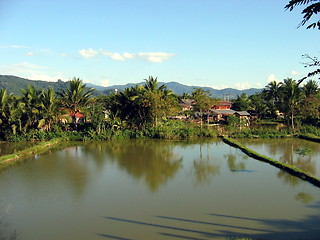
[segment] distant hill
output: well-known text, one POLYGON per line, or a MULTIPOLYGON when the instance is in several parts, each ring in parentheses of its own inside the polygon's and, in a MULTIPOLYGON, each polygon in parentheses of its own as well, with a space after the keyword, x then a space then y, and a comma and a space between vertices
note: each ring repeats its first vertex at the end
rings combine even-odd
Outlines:
MULTIPOLYGON (((50 82, 38 80, 30 80, 23 78, 18 77, 9 75, 0 75, 0 88, 7 89, 8 94, 12 93, 17 96, 21 95, 20 89, 26 89, 28 85, 29 84, 34 86, 38 89, 46 89, 53 88, 56 92, 60 90, 62 88, 66 88, 68 85, 68 83, 61 80, 59 80, 56 82, 50 82)), ((96 90, 95 89, 94 95, 101 95, 102 93, 96 90)))
MULTIPOLYGON (((0 88, 6 88, 8 93, 12 93, 15 95, 21 95, 20 89, 26 89, 28 84, 34 85, 37 89, 43 89, 54 88, 55 91, 58 91, 62 88, 66 88, 69 83, 59 80, 56 82, 50 82, 38 80, 30 80, 14 76, 8 75, 0 75, 0 88)), ((209 92, 213 97, 221 99, 227 98, 232 99, 236 98, 239 94, 245 93, 248 95, 252 95, 256 93, 261 91, 261 89, 253 88, 248 89, 244 90, 240 90, 229 88, 219 90, 208 87, 200 87, 209 92)), ((108 94, 115 91, 115 89, 122 91, 126 88, 137 85, 144 85, 145 81, 140 83, 130 83, 123 85, 116 85, 105 87, 89 83, 86 84, 87 88, 91 88, 92 87, 96 89, 94 95, 108 94)), ((167 83, 159 82, 159 85, 166 84, 167 88, 171 90, 178 95, 182 95, 183 93, 187 93, 191 94, 195 88, 201 88, 198 86, 189 86, 185 85, 175 82, 169 82, 167 83)))
MULTIPOLYGON (((222 90, 214 89, 209 87, 191 86, 184 85, 176 82, 170 82, 166 83, 162 82, 159 82, 159 86, 163 84, 167 86, 167 88, 172 90, 172 91, 178 95, 183 95, 181 94, 186 93, 191 94, 194 90, 196 88, 202 88, 210 93, 213 97, 221 99, 227 98, 229 99, 233 99, 242 94, 243 93, 245 93, 250 96, 261 91, 261 89, 253 88, 248 89, 244 90, 240 90, 231 88, 221 89, 222 90)), ((122 91, 126 88, 137 85, 133 83, 129 83, 125 85, 117 85, 106 87, 105 86, 105 90, 100 89, 102 92, 107 94, 111 91, 117 90, 122 91)), ((136 83, 139 85, 144 85, 145 82, 139 82, 141 83, 136 83)))

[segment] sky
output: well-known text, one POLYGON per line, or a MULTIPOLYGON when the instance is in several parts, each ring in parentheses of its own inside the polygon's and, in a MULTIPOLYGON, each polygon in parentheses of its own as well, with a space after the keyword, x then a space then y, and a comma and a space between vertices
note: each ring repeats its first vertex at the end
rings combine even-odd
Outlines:
POLYGON ((301 7, 291 12, 284 9, 289 0, 230 0, 226 1, 208 0, 47 0, 0 0, 0 75, 13 75, 34 80, 56 81, 60 79, 66 82, 74 77, 82 79, 84 82, 107 86, 130 83, 139 83, 151 76, 156 77, 161 82, 178 82, 185 85, 206 86, 220 89, 229 87, 238 89, 263 88, 272 80, 281 81, 288 77, 298 80, 311 71, 302 64, 307 61, 302 55, 320 56, 320 31, 307 29, 298 26, 302 19, 301 7))

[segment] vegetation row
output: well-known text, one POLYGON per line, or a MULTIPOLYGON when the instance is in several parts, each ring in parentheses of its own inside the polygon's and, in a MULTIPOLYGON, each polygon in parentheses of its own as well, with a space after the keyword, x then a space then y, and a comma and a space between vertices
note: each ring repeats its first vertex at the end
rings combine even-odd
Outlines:
POLYGON ((238 148, 243 152, 249 156, 253 158, 270 164, 291 174, 309 182, 318 187, 320 187, 320 179, 314 176, 309 173, 302 170, 298 168, 279 161, 273 159, 260 154, 246 147, 235 140, 227 137, 223 137, 223 141, 228 144, 234 147, 238 148))
POLYGON ((241 121, 236 116, 229 116, 227 120, 229 127, 215 128, 209 127, 210 121, 209 116, 212 108, 219 100, 212 97, 207 92, 200 88, 195 89, 191 95, 185 94, 178 96, 163 85, 159 86, 157 78, 149 77, 143 85, 138 85, 128 88, 121 92, 116 92, 96 97, 92 95, 93 89, 86 89, 81 79, 75 78, 69 81, 67 86, 56 93, 53 89, 44 90, 36 89, 33 85, 28 85, 27 89, 21 89, 21 96, 16 96, 7 93, 6 89, 0 89, 0 140, 12 141, 35 140, 47 140, 58 138, 69 140, 107 140, 117 138, 143 138, 141 137, 172 139, 179 138, 183 139, 196 137, 213 136, 225 134, 235 137, 283 137, 295 133, 320 135, 318 128, 320 116, 320 99, 319 88, 316 81, 311 80, 302 86, 296 81, 292 79, 285 79, 282 83, 271 82, 259 93, 249 96, 243 94, 234 99, 232 108, 237 111, 248 111, 261 122, 265 119, 275 119, 279 122, 286 124, 290 129, 286 128, 269 130, 259 128, 241 129, 241 121), (188 101, 192 103, 192 109, 183 110, 181 103, 188 101), (178 120, 172 120, 173 117, 183 118, 178 120))

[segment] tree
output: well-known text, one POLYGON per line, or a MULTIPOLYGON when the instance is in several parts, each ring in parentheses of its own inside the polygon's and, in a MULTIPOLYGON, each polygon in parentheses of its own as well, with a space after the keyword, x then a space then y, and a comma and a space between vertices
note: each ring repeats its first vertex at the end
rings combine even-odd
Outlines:
POLYGON ((178 107, 177 104, 177 99, 171 90, 167 89, 165 85, 158 86, 157 78, 150 77, 144 81, 146 81, 145 85, 136 85, 126 89, 122 92, 114 94, 110 94, 107 104, 106 108, 111 112, 113 116, 119 116, 121 120, 132 126, 135 126, 139 128, 143 127, 147 124, 151 124, 156 127, 161 119, 165 118, 169 115, 173 114, 178 107))
POLYGON ((300 110, 303 117, 303 121, 306 123, 313 124, 318 124, 318 122, 320 115, 320 102, 319 87, 317 82, 313 80, 309 80, 302 88, 303 100, 302 99, 300 110))
POLYGON ((237 111, 248 111, 250 109, 251 105, 251 101, 247 94, 246 93, 242 93, 242 94, 237 96, 237 98, 234 102, 232 106, 233 109, 237 111))
POLYGON ((32 85, 28 84, 27 89, 21 89, 22 96, 18 99, 20 103, 19 106, 20 106, 21 114, 20 118, 22 126, 24 132, 26 132, 28 128, 32 128, 37 126, 41 118, 40 114, 41 102, 40 96, 42 92, 41 90, 37 89, 32 85))
POLYGON ((281 86, 281 90, 283 95, 282 103, 283 109, 282 109, 287 119, 290 120, 292 128, 294 129, 294 118, 299 110, 298 106, 301 100, 302 93, 298 83, 294 80, 290 78, 286 78, 288 79, 285 79, 281 86))
MULTIPOLYGON (((304 5, 306 6, 301 13, 303 14, 303 19, 299 26, 303 26, 313 17, 320 12, 320 1, 318 0, 290 0, 288 4, 284 8, 291 11, 294 10, 296 7, 304 5)), ((307 74, 308 75, 300 80, 299 80, 298 84, 299 84, 304 80, 309 77, 312 77, 316 75, 320 74, 320 60, 316 57, 312 57, 307 54, 303 56, 312 61, 305 64, 305 67, 317 67, 317 69, 307 74)), ((316 29, 320 30, 320 20, 314 22, 307 26, 307 29, 316 29)))
POLYGON ((169 115, 173 114, 174 112, 178 110, 176 107, 177 103, 177 99, 173 92, 167 88, 164 84, 158 87, 158 83, 157 78, 154 78, 150 75, 149 78, 144 80, 146 81, 144 86, 145 90, 143 103, 144 102, 143 106, 147 108, 148 114, 147 114, 153 125, 157 127, 159 119, 165 118, 169 115))
POLYGON ((250 107, 253 112, 254 110, 254 113, 259 115, 260 116, 267 116, 271 114, 270 108, 269 107, 264 98, 262 93, 258 93, 253 95, 252 94, 249 98, 251 103, 251 106, 250 107))
POLYGON ((279 100, 279 96, 280 88, 281 84, 275 81, 270 81, 272 82, 269 82, 264 91, 267 99, 267 101, 271 101, 274 105, 279 100))
POLYGON ((48 91, 42 91, 41 96, 40 94, 41 108, 41 120, 39 121, 38 128, 45 126, 47 130, 50 130, 53 123, 56 121, 58 112, 58 108, 56 96, 53 88, 50 88, 46 90, 48 91))
POLYGON ((313 80, 309 80, 303 87, 302 89, 303 93, 304 94, 306 98, 308 98, 312 96, 316 96, 318 93, 319 87, 317 82, 313 80))
MULTIPOLYGON (((318 0, 290 0, 288 4, 285 7, 285 9, 292 11, 293 10, 297 7, 302 5, 306 5, 306 6, 301 13, 302 15, 303 13, 303 19, 299 26, 303 26, 315 15, 320 12, 320 1, 318 0)), ((307 29, 313 28, 318 28, 319 31, 320 29, 320 20, 319 20, 315 22, 314 22, 307 26, 307 29)))
POLYGON ((209 96, 209 92, 204 90, 201 88, 195 88, 195 89, 192 93, 193 98, 195 102, 194 107, 194 111, 196 111, 200 113, 200 123, 202 127, 202 123, 203 113, 206 112, 208 116, 208 123, 209 121, 209 111, 214 103, 212 98, 209 96))
POLYGON ((9 112, 8 105, 10 97, 10 95, 7 95, 7 90, 5 89, 0 89, 0 126, 7 121, 9 112))
POLYGON ((73 78, 73 79, 69 81, 69 85, 68 88, 64 89, 60 89, 60 90, 57 94, 60 98, 61 106, 69 110, 72 115, 72 120, 74 125, 75 124, 76 126, 76 119, 75 114, 84 110, 85 107, 87 107, 90 101, 90 98, 94 89, 95 88, 90 88, 89 90, 85 91, 86 84, 83 84, 82 80, 78 78, 73 78))

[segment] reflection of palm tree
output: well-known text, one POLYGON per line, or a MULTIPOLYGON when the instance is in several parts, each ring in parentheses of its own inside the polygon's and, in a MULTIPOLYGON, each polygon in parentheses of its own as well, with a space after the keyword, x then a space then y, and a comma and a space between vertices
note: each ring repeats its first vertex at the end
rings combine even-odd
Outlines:
POLYGON ((279 179, 282 179, 285 183, 289 183, 292 186, 296 186, 301 183, 302 183, 302 179, 301 181, 299 178, 292 175, 282 170, 280 170, 277 175, 279 179))
POLYGON ((313 201, 314 198, 312 194, 309 194, 304 192, 300 192, 295 196, 295 200, 296 199, 301 202, 305 204, 307 204, 313 201))
POLYGON ((246 166, 244 162, 242 162, 236 163, 237 159, 236 155, 230 153, 225 156, 227 158, 228 166, 231 172, 232 171, 238 171, 245 170, 246 168, 246 166))
POLYGON ((149 187, 152 192, 157 191, 160 186, 168 181, 168 179, 172 178, 181 166, 182 158, 173 153, 171 149, 172 145, 169 145, 164 142, 152 141, 130 141, 125 144, 121 142, 106 143, 107 149, 107 154, 112 156, 110 159, 116 160, 118 165, 136 179, 143 179, 149 187))
POLYGON ((195 172, 196 179, 198 183, 209 182, 211 176, 219 174, 220 166, 216 164, 212 164, 210 155, 209 154, 209 145, 207 142, 207 152, 206 159, 203 158, 202 149, 202 143, 199 143, 200 150, 199 153, 199 158, 194 160, 193 163, 193 168, 195 172))

